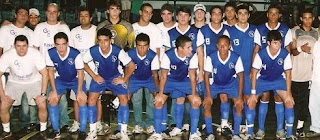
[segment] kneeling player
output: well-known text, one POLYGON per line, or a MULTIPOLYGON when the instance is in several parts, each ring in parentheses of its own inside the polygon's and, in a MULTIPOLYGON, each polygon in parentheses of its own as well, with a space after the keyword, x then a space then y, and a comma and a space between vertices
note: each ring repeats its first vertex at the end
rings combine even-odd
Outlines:
MULTIPOLYGON (((229 50, 231 46, 230 45, 230 40, 227 36, 223 35, 218 38, 217 49, 219 50, 214 52, 211 55, 207 56, 204 70, 206 71, 205 75, 205 79, 206 93, 204 101, 204 112, 206 127, 207 135, 207 139, 211 140, 214 139, 212 124, 212 119, 211 110, 212 102, 213 104, 212 98, 216 98, 218 94, 226 94, 229 96, 231 96, 234 103, 233 113, 234 117, 234 127, 235 131, 232 139, 241 139, 239 136, 239 131, 242 118, 243 100, 243 92, 242 94, 244 81, 243 70, 244 72, 242 61, 239 55, 229 50), (213 76, 213 82, 210 86, 209 77, 211 73, 213 76)), ((222 120, 221 124, 223 132, 228 131, 228 137, 232 137, 232 132, 228 126, 227 121, 229 120, 222 120)), ((225 111, 222 107, 221 114, 222 117, 230 112, 225 111)))

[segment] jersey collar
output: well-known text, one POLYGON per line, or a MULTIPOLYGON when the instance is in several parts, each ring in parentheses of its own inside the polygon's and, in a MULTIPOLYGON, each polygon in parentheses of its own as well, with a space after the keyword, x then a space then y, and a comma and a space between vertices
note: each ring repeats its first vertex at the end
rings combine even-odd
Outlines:
POLYGON ((179 57, 179 56, 177 52, 177 48, 174 49, 175 54, 179 60, 180 59, 182 61, 184 61, 186 59, 186 55, 185 57, 179 57))
POLYGON ((58 54, 58 50, 57 52, 59 57, 63 62, 66 58, 67 60, 67 58, 69 55, 70 51, 70 47, 68 45, 67 50, 67 52, 65 56, 63 57, 61 57, 59 53, 58 54))
POLYGON ((277 30, 279 28, 280 24, 280 22, 278 22, 277 26, 273 29, 269 27, 267 22, 266 21, 265 25, 270 31, 273 30, 277 30))
POLYGON ((218 34, 222 29, 224 25, 225 24, 221 23, 221 27, 217 30, 214 29, 211 25, 212 24, 208 24, 209 28, 216 34, 218 34))
MULTIPOLYGON (((145 59, 147 55, 143 56, 141 56, 138 54, 138 50, 136 48, 136 53, 138 58, 141 60, 145 59)), ((149 52, 149 49, 148 50, 149 52)))
POLYGON ((184 32, 179 29, 177 25, 176 27, 177 31, 181 34, 183 35, 187 32, 188 32, 191 26, 189 24, 188 27, 184 32))
POLYGON ((244 29, 240 28, 236 23, 235 26, 238 30, 243 32, 244 33, 248 30, 250 25, 248 24, 246 28, 244 29))
POLYGON ((112 50, 112 44, 110 44, 110 52, 109 50, 108 54, 105 55, 103 54, 101 49, 99 45, 99 52, 101 55, 102 56, 105 58, 106 58, 111 54, 112 50))
POLYGON ((227 63, 230 58, 231 53, 230 49, 228 52, 228 56, 226 60, 223 61, 220 56, 219 53, 219 51, 217 51, 218 58, 220 62, 224 65, 227 63))
POLYGON ((276 59, 279 54, 280 54, 281 48, 279 50, 275 56, 272 56, 269 50, 270 49, 268 45, 267 47, 266 50, 267 48, 267 53, 269 57, 273 60, 276 59))

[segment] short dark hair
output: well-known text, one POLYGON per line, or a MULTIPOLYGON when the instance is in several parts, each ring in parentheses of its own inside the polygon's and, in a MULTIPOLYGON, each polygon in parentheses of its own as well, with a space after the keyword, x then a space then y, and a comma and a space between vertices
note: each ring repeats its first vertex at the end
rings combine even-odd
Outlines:
POLYGON ((23 9, 27 11, 28 14, 29 10, 29 9, 23 6, 20 6, 15 9, 15 14, 17 14, 20 9, 23 9))
POLYGON ((59 33, 55 34, 54 38, 54 42, 58 39, 65 39, 67 43, 68 41, 68 37, 66 33, 62 32, 57 32, 59 33))
POLYGON ((225 11, 227 7, 231 7, 235 9, 236 9, 236 4, 233 2, 227 2, 224 7, 224 9, 225 11))
POLYGON ((230 38, 226 35, 223 35, 219 36, 219 37, 217 41, 217 43, 222 39, 227 39, 227 40, 229 43, 230 45, 230 38))
POLYGON ((189 15, 190 16, 191 16, 191 12, 190 8, 189 8, 185 6, 182 6, 178 8, 176 14, 178 14, 180 12, 188 13, 189 15))
POLYGON ((278 9, 279 13, 281 13, 281 10, 279 6, 275 4, 273 4, 269 6, 267 10, 268 13, 270 9, 271 10, 273 8, 278 9))
POLYGON ((79 10, 79 14, 80 16, 80 12, 85 11, 87 11, 88 12, 90 17, 92 17, 92 11, 85 7, 86 6, 82 6, 78 9, 81 9, 79 10))
POLYGON ((135 41, 136 41, 137 44, 138 41, 142 41, 147 42, 148 46, 150 43, 150 39, 148 35, 144 33, 139 33, 141 34, 138 34, 135 41))
POLYGON ((110 38, 111 39, 112 38, 112 34, 110 30, 106 28, 102 28, 98 30, 97 33, 97 37, 102 36, 106 36, 110 38))
POLYGON ((121 1, 119 0, 109 0, 109 2, 107 4, 107 10, 108 8, 109 10, 110 6, 115 6, 119 8, 120 8, 121 11, 121 1))
POLYGON ((14 43, 15 45, 17 41, 26 41, 27 45, 28 44, 28 40, 26 36, 24 35, 19 35, 15 37, 14 43))
POLYGON ((314 16, 313 11, 313 9, 312 8, 308 8, 306 9, 302 9, 302 11, 300 11, 300 17, 304 16, 302 15, 306 13, 311 13, 312 15, 313 16, 314 16))
POLYGON ((181 35, 176 39, 175 44, 176 48, 183 47, 184 47, 185 43, 187 42, 191 42, 191 39, 188 37, 184 35, 181 35))
POLYGON ((141 5, 140 10, 141 11, 142 11, 144 7, 151 7, 153 10, 153 6, 149 3, 145 3, 141 5))
POLYGON ((282 38, 281 33, 279 31, 275 30, 272 30, 268 32, 267 37, 267 41, 279 41, 280 40, 281 42, 282 38))
POLYGON ((249 12, 249 6, 246 4, 240 4, 242 5, 238 5, 236 9, 236 13, 238 13, 238 11, 243 9, 248 11, 249 14, 250 10, 249 12))
POLYGON ((172 13, 174 12, 172 5, 171 5, 167 3, 163 5, 162 4, 161 11, 162 12, 165 10, 167 10, 172 13))
POLYGON ((213 5, 210 9, 210 15, 211 15, 213 10, 215 9, 219 9, 221 11, 222 15, 224 11, 223 11, 222 7, 217 5, 213 5))

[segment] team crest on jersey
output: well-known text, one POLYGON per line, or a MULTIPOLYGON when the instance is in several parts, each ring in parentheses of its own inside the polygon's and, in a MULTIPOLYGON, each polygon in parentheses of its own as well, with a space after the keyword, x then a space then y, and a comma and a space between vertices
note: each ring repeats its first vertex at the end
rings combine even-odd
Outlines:
POLYGON ((206 45, 210 45, 210 38, 205 38, 205 41, 206 45))
POLYGON ((230 62, 229 64, 229 68, 232 69, 234 69, 234 63, 230 62))
POLYGON ((279 58, 277 62, 279 66, 280 65, 283 65, 283 59, 281 58, 279 58))
POLYGON ((43 33, 46 33, 48 38, 49 36, 50 38, 50 31, 46 28, 44 28, 43 31, 43 33))
POLYGON ((193 33, 191 33, 187 36, 192 40, 196 39, 195 38, 195 34, 193 33))
POLYGON ((80 34, 76 34, 75 38, 79 41, 77 42, 82 42, 82 36, 80 34))
POLYGON ((177 68, 177 66, 175 65, 171 65, 170 68, 174 70, 178 69, 177 68))
POLYGON ((15 59, 14 64, 17 68, 20 68, 21 67, 19 62, 20 61, 16 60, 15 59))
POLYGON ((184 61, 185 66, 186 65, 189 65, 189 58, 186 58, 184 61))
POLYGON ((72 58, 68 58, 68 64, 70 65, 74 65, 74 59, 72 58))
POLYGON ((144 62, 144 64, 148 66, 150 63, 150 62, 147 58, 144 62))
POLYGON ((113 55, 112 56, 112 62, 116 62, 117 61, 117 57, 113 55))
POLYGON ((16 36, 17 36, 17 32, 14 30, 10 30, 10 34, 16 36))
POLYGON ((250 30, 248 34, 250 38, 251 37, 254 37, 254 31, 252 30, 250 30))

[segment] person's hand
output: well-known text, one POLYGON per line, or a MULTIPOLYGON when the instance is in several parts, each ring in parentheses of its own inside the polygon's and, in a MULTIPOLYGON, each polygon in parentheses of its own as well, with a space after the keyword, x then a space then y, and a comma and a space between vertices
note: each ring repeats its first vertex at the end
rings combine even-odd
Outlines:
POLYGON ((197 76, 197 83, 199 83, 203 81, 204 80, 204 76, 203 72, 199 72, 199 74, 197 76))
POLYGON ((154 98, 154 105, 156 106, 163 105, 165 102, 165 98, 163 94, 156 94, 156 96, 154 98))
POLYGON ((124 77, 116 77, 118 78, 114 78, 112 82, 113 85, 124 84, 125 84, 126 80, 125 82, 124 77))
POLYGON ((252 102, 253 103, 257 103, 258 99, 257 95, 253 94, 251 94, 247 101, 247 105, 248 104, 250 108, 254 108, 250 106, 252 102))
POLYGON ((78 102, 87 102, 87 95, 81 90, 80 92, 79 90, 76 96, 77 103, 78 102))
POLYGON ((95 82, 99 84, 103 84, 105 82, 103 78, 99 75, 97 75, 93 77, 93 79, 95 82))
POLYGON ((59 99, 59 97, 56 91, 52 90, 49 95, 48 100, 49 103, 53 101, 58 101, 59 99))
POLYGON ((240 99, 240 97, 234 101, 234 106, 237 108, 238 107, 242 110, 244 106, 244 102, 242 98, 242 96, 240 99))
POLYGON ((305 43, 305 44, 301 46, 301 50, 304 52, 309 53, 307 54, 311 54, 311 46, 310 48, 309 43, 305 43))
POLYGON ((284 100, 284 103, 291 103, 293 106, 295 104, 294 100, 290 92, 291 91, 288 91, 286 96, 284 100))
POLYGON ((190 102, 190 103, 194 104, 198 106, 200 106, 201 102, 201 99, 198 95, 192 94, 191 95, 190 94, 188 98, 190 102), (190 99, 191 99, 191 100, 190 101, 190 99))
POLYGON ((204 109, 205 108, 210 107, 213 103, 213 101, 211 97, 207 96, 207 98, 206 96, 203 102, 204 109))

